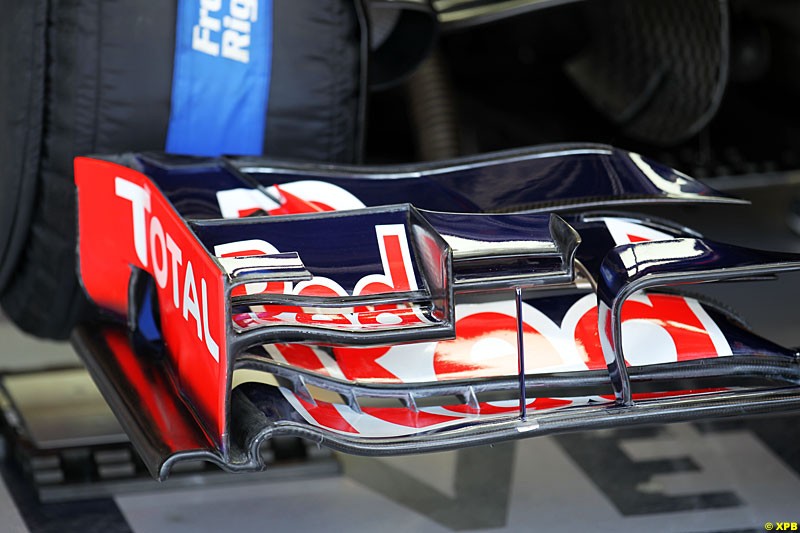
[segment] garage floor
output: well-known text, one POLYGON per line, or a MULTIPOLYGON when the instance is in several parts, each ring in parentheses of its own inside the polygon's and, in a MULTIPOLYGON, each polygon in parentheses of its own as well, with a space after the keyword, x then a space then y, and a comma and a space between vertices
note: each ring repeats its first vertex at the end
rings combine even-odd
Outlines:
MULTIPOLYGON (((1 531, 98 531, 171 532, 295 530, 368 531, 387 529, 406 531, 487 531, 491 530, 596 531, 765 531, 765 523, 800 522, 800 415, 569 434, 438 454, 382 459, 338 456, 340 468, 307 472, 300 479, 248 475, 207 482, 201 475, 189 483, 147 483, 88 500, 40 504, 13 464, 6 463, 0 485, 1 531)), ((784 185, 742 192, 756 202, 752 208, 671 208, 657 213, 689 223, 714 238, 769 248, 800 251, 800 240, 786 229, 783 216, 798 187, 784 185)), ((775 283, 751 284, 733 294, 728 284, 709 289, 738 309, 757 330, 791 346, 800 345, 796 306, 800 298, 800 277, 786 277, 775 283)), ((6 370, 77 363, 69 346, 26 339, 6 323, 0 323, 0 366, 6 370)))

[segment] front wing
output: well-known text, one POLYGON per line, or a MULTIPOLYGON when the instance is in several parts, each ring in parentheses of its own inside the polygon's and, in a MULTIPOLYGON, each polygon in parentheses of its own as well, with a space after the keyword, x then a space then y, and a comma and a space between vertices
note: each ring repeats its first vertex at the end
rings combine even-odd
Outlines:
POLYGON ((563 431, 789 410, 800 406, 798 353, 759 337, 718 304, 673 291, 676 285, 769 276, 800 268, 800 256, 752 250, 713 242, 670 222, 588 210, 638 202, 737 202, 641 157, 605 147, 568 146, 402 170, 319 168, 245 160, 180 160, 151 155, 117 158, 126 165, 86 157, 75 161, 79 201, 79 273, 87 293, 105 317, 78 329, 73 340, 100 388, 155 477, 165 478, 175 461, 203 458, 230 470, 260 469, 258 446, 275 435, 296 435, 352 454, 392 454, 439 450, 563 431), (560 198, 552 195, 554 174, 564 176, 560 198), (489 190, 488 176, 501 176, 489 190), (584 210, 564 215, 565 206, 584 210), (583 188, 575 176, 592 182, 583 188))

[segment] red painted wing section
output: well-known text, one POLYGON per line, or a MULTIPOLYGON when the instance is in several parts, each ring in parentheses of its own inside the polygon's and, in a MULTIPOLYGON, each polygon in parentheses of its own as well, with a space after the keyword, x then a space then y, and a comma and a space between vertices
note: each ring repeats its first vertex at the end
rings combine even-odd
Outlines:
POLYGON ((199 418, 220 446, 224 446, 226 423, 227 358, 225 339, 226 332, 223 274, 169 203, 146 176, 132 169, 108 162, 86 158, 77 158, 75 168, 79 213, 79 273, 87 293, 96 304, 124 316, 128 310, 128 285, 134 267, 148 272, 156 281, 165 344, 179 387, 195 406, 199 418))

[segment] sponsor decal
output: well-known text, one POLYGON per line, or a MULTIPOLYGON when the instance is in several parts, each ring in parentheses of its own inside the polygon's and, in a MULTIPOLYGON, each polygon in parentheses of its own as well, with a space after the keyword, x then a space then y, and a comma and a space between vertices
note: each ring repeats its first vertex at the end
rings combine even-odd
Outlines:
POLYGON ((315 180, 301 180, 280 185, 274 185, 266 188, 266 193, 258 189, 242 188, 223 190, 216 193, 217 199, 223 218, 240 218, 262 211, 270 215, 297 214, 325 211, 346 210, 364 208, 365 204, 348 191, 331 183, 315 180))
MULTIPOLYGON (((335 347, 331 349, 334 359, 326 355, 326 365, 313 356, 299 358, 282 344, 276 348, 283 356, 282 361, 312 371, 336 361, 338 374, 348 379, 378 382, 413 383, 516 375, 517 369, 515 306, 513 300, 499 302, 457 305, 456 340, 367 348, 335 347)), ((623 341, 629 365, 638 366, 732 355, 732 351, 719 327, 696 300, 675 295, 645 294, 633 296, 623 308, 623 341)), ((604 369, 606 365, 598 340, 596 301, 593 294, 587 294, 575 302, 564 315, 560 326, 530 303, 523 302, 523 325, 527 373, 541 373, 604 369)), ((319 349, 315 349, 314 354, 325 353, 319 349)))
MULTIPOLYGON (((270 345, 264 347, 274 360, 340 379, 398 383, 414 383, 513 375, 517 374, 516 313, 513 299, 472 304, 464 302, 456 306, 456 340, 368 348, 334 347, 329 350, 301 345, 270 345)), ((672 295, 636 294, 623 307, 623 342, 629 365, 643 365, 731 355, 731 349, 720 329, 696 300, 672 295)), ((598 312, 595 294, 588 294, 571 304, 559 324, 529 302, 523 303, 523 335, 526 351, 526 369, 531 373, 606 369, 598 327, 598 312)), ((519 412, 517 400, 481 403, 477 411, 467 405, 441 406, 416 410, 401 408, 363 408, 360 414, 343 405, 320 402, 312 405, 284 388, 281 393, 308 422, 337 432, 367 436, 396 436, 445 427, 477 417, 488 418, 519 412)), ((324 182, 296 182, 272 188, 269 195, 281 199, 280 204, 259 191, 244 189, 219 192, 217 197, 224 217, 242 217, 258 209, 274 214, 312 211, 303 202, 318 210, 360 207, 360 202, 342 189, 324 182), (281 196, 283 190, 291 190, 302 202, 281 196), (312 205, 324 196, 329 203, 312 205)), ((366 294, 365 289, 380 291, 413 289, 413 269, 409 255, 402 252, 405 234, 375 228, 385 273, 363 278, 354 294, 366 294), (390 234, 399 240, 386 239, 390 234)), ((284 314, 260 311, 237 317, 242 326, 286 322, 348 327, 360 321, 358 314, 332 316, 309 313, 284 314)), ((616 245, 673 238, 664 232, 627 220, 606 217, 605 224, 616 245)), ((609 398, 597 397, 576 399, 539 398, 528 401, 527 409, 555 409, 591 401, 606 402, 609 398)), ((316 278, 303 287, 317 286, 316 295, 346 295, 345 291, 333 280, 316 278)), ((302 288, 285 286, 259 290, 301 294, 302 288)), ((220 251, 224 252, 249 246, 243 242, 220 251)), ((273 251, 269 245, 254 248, 273 251)))
POLYGON ((177 4, 176 35, 170 113, 166 143, 167 152, 211 156, 224 154, 257 155, 262 153, 267 115, 272 59, 272 0, 179 0, 177 4))
POLYGON ((649 241, 670 240, 675 237, 653 228, 624 219, 607 217, 603 219, 605 225, 617 246, 626 244, 649 241))
POLYGON ((142 267, 152 273, 159 288, 171 294, 173 306, 180 311, 185 322, 193 322, 196 327, 197 338, 203 342, 207 352, 215 361, 219 363, 219 342, 212 337, 209 326, 208 297, 208 283, 203 275, 196 275, 192 261, 173 237, 169 231, 165 230, 159 217, 151 212, 151 192, 149 188, 117 176, 115 180, 115 195, 129 202, 132 227, 132 238, 136 254, 142 267))
MULTIPOLYGON (((478 303, 459 303, 456 307, 456 340, 369 348, 336 347, 329 349, 308 346, 283 344, 264 346, 274 360, 340 379, 401 383, 409 383, 515 375, 517 371, 515 302, 510 299, 478 303)), ((114 215, 107 219, 125 222, 118 228, 105 228, 104 232, 119 240, 118 229, 126 228, 118 245, 130 249, 121 255, 153 275, 163 305, 174 309, 164 333, 183 342, 188 334, 215 365, 219 360, 224 320, 211 300, 218 282, 191 248, 189 229, 172 218, 168 204, 160 194, 152 194, 147 178, 133 179, 118 174, 113 179, 114 215)), ((697 300, 672 295, 642 294, 632 296, 623 309, 623 341, 630 366, 730 355, 731 349, 722 333, 697 300)), ((307 402, 286 389, 280 389, 284 397, 310 423, 343 433, 370 436, 406 435, 516 413, 519 407, 516 400, 480 403, 478 409, 465 405, 445 405, 418 409, 365 406, 360 414, 341 404, 307 402)), ((574 300, 559 322, 530 301, 523 303, 523 334, 528 372, 575 371, 606 368, 597 328, 597 308, 594 293, 574 300)), ((279 282, 244 285, 237 294, 274 293, 321 296, 342 296, 416 290, 418 286, 405 228, 401 223, 375 226, 375 236, 381 259, 381 271, 362 276, 349 294, 335 279, 319 276, 301 283, 279 282)), ((351 328, 402 327, 427 321, 421 308, 392 305, 339 310, 335 313, 296 307, 254 306, 250 312, 232 317, 240 328, 259 327, 285 323, 351 328)), ((275 200, 260 192, 224 191, 217 195, 223 214, 230 217, 246 216, 252 208, 276 213, 360 207, 358 200, 336 186, 319 196, 320 187, 309 181, 274 187, 275 200)), ((617 244, 670 237, 651 228, 623 220, 606 219, 607 227, 617 244)), ((213 250, 217 256, 261 255, 280 252, 265 240, 252 239, 222 244, 213 250)), ((606 397, 583 398, 535 398, 526 404, 529 410, 559 409, 592 401, 607 402, 606 397)), ((182 374, 197 363, 197 350, 179 349, 178 367, 182 374)), ((189 388, 198 389, 220 376, 195 373, 189 388)))
POLYGON ((251 37, 253 26, 259 19, 259 0, 232 0, 228 3, 221 0, 200 0, 198 6, 195 2, 196 14, 196 21, 191 27, 191 46, 192 50, 214 57, 219 57, 246 64, 250 62, 251 37), (223 3, 227 4, 227 9, 223 9, 223 3))
POLYGON ((128 298, 132 269, 141 269, 152 276, 159 303, 161 328, 168 350, 167 355, 185 394, 191 398, 206 429, 220 443, 225 431, 225 401, 227 357, 225 339, 226 324, 222 273, 169 203, 146 176, 134 170, 104 161, 80 158, 76 162, 80 230, 79 249, 81 280, 90 298, 105 309, 125 317, 129 308, 128 298))
MULTIPOLYGON (((276 293, 311 296, 335 297, 369 295, 382 293, 414 291, 419 289, 405 227, 401 224, 387 224, 374 227, 381 260, 382 272, 363 276, 355 285, 352 295, 333 279, 316 275, 310 280, 298 283, 280 282, 257 284, 249 284, 234 290, 234 294, 263 294, 276 293)), ((271 325, 299 324, 342 329, 367 329, 414 326, 430 322, 420 306, 391 304, 375 306, 350 308, 334 313, 324 309, 312 309, 287 306, 252 306, 250 313, 239 313, 232 317, 235 325, 242 330, 271 325)), ((272 244, 261 240, 246 240, 216 246, 214 251, 217 256, 246 256, 279 252, 272 244)))

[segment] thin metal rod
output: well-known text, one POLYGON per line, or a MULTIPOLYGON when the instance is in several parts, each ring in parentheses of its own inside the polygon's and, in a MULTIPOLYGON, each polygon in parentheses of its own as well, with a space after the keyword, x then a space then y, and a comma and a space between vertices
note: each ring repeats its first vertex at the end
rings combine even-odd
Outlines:
POLYGON ((520 287, 516 287, 515 290, 517 329, 518 366, 519 371, 518 375, 519 379, 519 399, 520 419, 526 421, 526 392, 525 369, 524 343, 523 332, 522 301, 522 292, 520 287))

